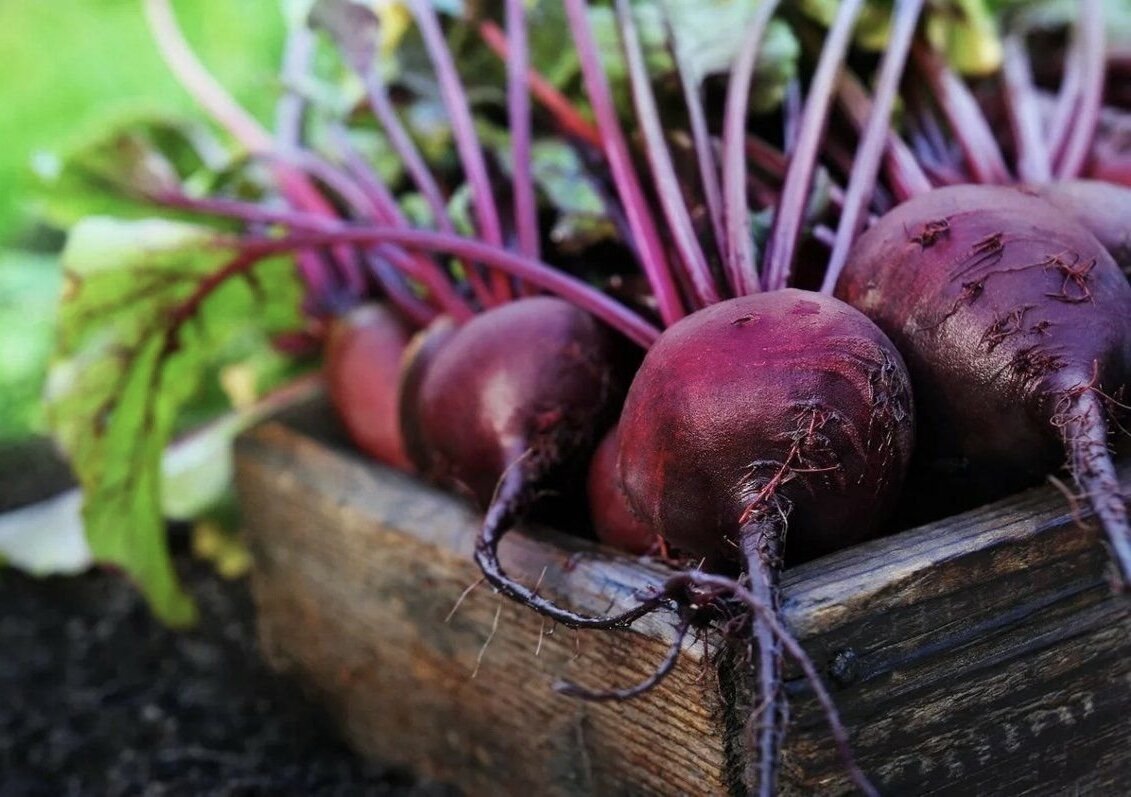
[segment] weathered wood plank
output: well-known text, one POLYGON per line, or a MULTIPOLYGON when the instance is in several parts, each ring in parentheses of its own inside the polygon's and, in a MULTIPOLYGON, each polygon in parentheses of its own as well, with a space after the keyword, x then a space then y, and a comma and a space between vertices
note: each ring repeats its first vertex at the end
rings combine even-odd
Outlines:
MULTIPOLYGON (((364 462, 340 443, 324 409, 314 405, 246 435, 238 444, 237 476, 256 559, 253 581, 263 642, 278 666, 294 670, 322 694, 355 745, 374 755, 459 784, 470 793, 609 794, 708 794, 741 791, 748 668, 715 639, 689 646, 673 677, 649 697, 621 705, 588 705, 556 696, 549 687, 560 676, 599 686, 621 685, 647 675, 671 637, 669 618, 649 617, 634 632, 605 634, 546 629, 540 620, 479 586, 446 621, 460 594, 478 578, 469 556, 477 519, 459 502, 404 476, 364 462)), ((1127 600, 1112 597, 1104 579, 1107 559, 1095 528, 1074 522, 1061 495, 1050 487, 795 568, 784 577, 787 619, 829 678, 862 764, 888 794, 1120 794, 1131 779, 1131 626, 1127 600)), ((568 536, 540 532, 510 535, 502 555, 513 573, 582 611, 629 605, 634 592, 664 577, 663 567, 615 555, 568 536)), ((785 793, 838 795, 848 788, 808 689, 791 679, 792 722, 785 752, 785 793)))
MULTIPOLYGON (((671 625, 662 617, 648 618, 637 633, 594 634, 544 628, 541 620, 482 587, 472 590, 453 613, 453 605, 479 575, 469 556, 475 518, 464 506, 403 476, 376 468, 275 425, 265 426, 239 444, 238 482, 257 561, 252 587, 259 606, 261 637, 272 660, 282 668, 296 670, 319 689, 357 747, 386 761, 407 764, 431 776, 456 782, 470 793, 593 794, 723 793, 723 740, 715 733, 722 721, 718 686, 701 646, 689 645, 680 667, 649 698, 625 704, 586 704, 556 695, 550 687, 557 678, 575 678, 596 686, 627 684, 645 677, 671 641, 671 625)), ((514 571, 536 580, 546 567, 540 590, 586 611, 605 611, 612 601, 628 606, 635 590, 656 582, 664 572, 619 559, 569 538, 512 536, 502 554, 514 571)))

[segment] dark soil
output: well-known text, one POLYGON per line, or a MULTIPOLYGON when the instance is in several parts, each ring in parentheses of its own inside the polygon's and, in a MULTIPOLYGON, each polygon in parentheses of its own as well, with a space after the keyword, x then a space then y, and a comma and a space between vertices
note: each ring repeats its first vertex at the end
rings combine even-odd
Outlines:
POLYGON ((154 621, 134 590, 120 577, 103 571, 77 577, 36 580, 0 567, 0 797, 91 795, 455 795, 454 791, 360 759, 339 742, 318 710, 293 683, 270 672, 257 654, 247 581, 226 582, 204 565, 192 561, 182 550, 177 558, 188 585, 200 603, 203 618, 196 631, 172 632, 154 621))

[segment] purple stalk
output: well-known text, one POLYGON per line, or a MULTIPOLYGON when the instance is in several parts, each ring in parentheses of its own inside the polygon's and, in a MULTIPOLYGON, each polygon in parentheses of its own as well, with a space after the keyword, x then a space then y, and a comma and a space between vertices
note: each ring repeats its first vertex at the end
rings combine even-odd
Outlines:
POLYGON ((1050 156, 1055 164, 1059 156, 1064 150, 1070 131, 1075 120, 1074 115, 1078 99, 1083 88, 1084 58, 1079 32, 1078 30, 1067 52, 1063 76, 1050 121, 1048 125, 1049 134, 1047 139, 1050 156))
MULTIPOLYGON (((365 261, 371 272, 373 277, 388 299, 409 322, 418 328, 425 328, 439 315, 436 310, 416 296, 406 284, 402 275, 384 259, 380 255, 382 247, 375 247, 373 253, 365 255, 365 261)), ((389 246, 390 251, 399 251, 389 246)))
MULTIPOLYGON (((291 30, 286 42, 281 71, 281 82, 284 90, 276 106, 276 141, 282 149, 297 147, 301 142, 306 103, 304 96, 296 88, 308 69, 313 50, 314 38, 310 30, 303 25, 291 30)), ((325 263, 317 252, 297 252, 295 257, 298 270, 311 295, 319 302, 326 298, 329 287, 329 277, 325 263)))
POLYGON ((525 13, 525 0, 506 0, 506 25, 509 56, 506 62, 508 118, 511 140, 515 226, 519 251, 525 256, 536 259, 540 256, 540 248, 537 206, 531 163, 531 111, 527 80, 529 60, 525 13))
POLYGON ((718 302, 720 297, 704 253, 700 245, 665 141, 661 120, 647 72, 639 37, 628 0, 616 0, 615 9, 622 43, 627 63, 637 119, 644 138, 646 154, 653 174, 654 186, 666 218, 671 236, 683 267, 684 276, 694 300, 691 304, 696 309, 718 302))
POLYGON ((918 44, 912 49, 918 67, 924 74, 958 144, 976 183, 1009 183, 1011 178, 1000 148, 991 128, 975 98, 958 75, 953 72, 942 56, 924 45, 918 44))
POLYGON ((296 147, 301 143, 306 101, 299 88, 308 71, 313 54, 316 39, 312 31, 304 25, 299 25, 290 31, 285 44, 281 74, 281 81, 283 92, 276 107, 275 124, 275 139, 283 149, 296 147))
POLYGON ((787 84, 782 106, 783 118, 783 140, 784 150, 787 155, 792 155, 796 148, 799 134, 803 95, 799 79, 795 77, 787 84))
MULTIPOLYGON (((660 335, 660 331, 627 308, 580 280, 541 262, 482 242, 451 234, 395 226, 350 224, 299 211, 272 209, 238 200, 193 198, 178 194, 165 193, 153 197, 155 201, 185 210, 262 224, 287 226, 294 232, 279 238, 259 237, 236 239, 235 244, 245 252, 262 257, 278 252, 331 247, 338 244, 364 247, 386 245, 414 250, 446 254, 473 262, 481 262, 557 295, 598 317, 644 348, 648 348, 660 335)), ((412 278, 424 281, 425 275, 411 258, 391 259, 391 264, 412 278)), ((217 234, 218 246, 232 246, 233 239, 217 234)))
MULTIPOLYGON (((444 196, 422 155, 398 116, 388 93, 388 89, 380 74, 378 67, 368 60, 362 60, 366 53, 357 53, 340 38, 340 31, 330 27, 329 32, 334 36, 354 71, 363 81, 369 106, 386 136, 394 152, 400 160, 414 185, 430 208, 436 225, 440 231, 454 234, 455 230, 449 217, 444 196)), ((477 299, 484 308, 493 306, 496 302, 478 270, 469 266, 465 270, 477 299)))
MULTIPOLYGON (((305 152, 284 153, 283 158, 289 158, 297 166, 323 182, 347 204, 361 220, 373 219, 387 223, 404 225, 405 221, 394 201, 391 206, 397 209, 390 214, 390 208, 384 204, 385 192, 379 191, 369 193, 348 175, 317 155, 305 152)), ((454 317, 467 319, 471 314, 470 310, 455 293, 448 281, 438 269, 432 269, 433 273, 425 266, 418 268, 414 275, 430 288, 438 293, 436 297, 454 317)), ((389 247, 383 246, 379 252, 385 260, 399 261, 400 257, 389 251, 389 247)), ((370 169, 364 169, 368 174, 375 180, 370 169)), ((374 273, 379 279, 381 271, 374 273)))
MULTIPOLYGON (((480 236, 489 244, 500 246, 504 244, 503 232, 484 158, 470 111, 469 101, 443 33, 435 10, 429 0, 411 0, 410 5, 436 73, 444 104, 449 114, 455 146, 470 188, 480 236)), ((505 300, 512 297, 511 287, 503 274, 495 273, 492 277, 496 299, 505 300)))
POLYGON ((1098 124, 1103 95, 1105 63, 1105 36, 1102 0, 1082 0, 1082 7, 1077 21, 1082 52, 1082 77, 1083 87, 1066 143, 1056 162, 1056 177, 1062 181, 1078 177, 1085 166, 1098 124))
POLYGON ((578 53, 587 95, 592 106, 603 141, 606 157, 631 228, 643 269, 653 291, 662 321, 667 326, 684 317, 684 309, 657 230, 630 156, 626 140, 617 118, 603 66, 587 18, 585 0, 563 0, 573 39, 578 53))
MULTIPOLYGON (((149 25, 161 55, 179 82, 202 108, 252 154, 267 155, 274 150, 275 144, 270 134, 249 114, 237 102, 207 70, 188 44, 172 10, 169 0, 145 0, 144 8, 149 25)), ((272 170, 282 195, 296 208, 312 211, 327 217, 336 217, 336 210, 305 176, 285 164, 279 163, 272 170)), ((335 261, 351 285, 359 285, 360 274, 350 251, 344 247, 333 251, 335 261)), ((323 268, 308 255, 301 253, 298 257, 300 272, 306 276, 323 268)))
MULTIPOLYGON (((338 243, 369 246, 385 243, 410 249, 441 252, 474 262, 482 262, 493 268, 552 293, 590 313, 644 348, 648 348, 660 335, 660 331, 630 310, 582 281, 543 263, 483 242, 445 233, 393 227, 341 225, 340 229, 330 232, 302 232, 278 238, 246 238, 237 242, 242 251, 254 254, 267 254, 334 245, 338 243)), ((221 241, 221 246, 231 246, 232 240, 221 241)))
MULTIPOLYGON (((385 224, 408 226, 408 222, 391 192, 377 174, 370 168, 349 141, 343 128, 337 127, 331 130, 333 140, 343 159, 346 168, 377 212, 378 220, 385 224)), ((453 287, 448 277, 436 263, 418 252, 415 256, 418 266, 426 277, 421 280, 444 311, 458 321, 468 320, 475 312, 453 287)), ((468 270, 469 282, 479 277, 478 271, 468 270)), ((486 285, 479 279, 480 289, 486 293, 486 285)))
POLYGON ((1006 37, 1003 43, 1003 73, 1005 101, 1017 150, 1017 173, 1022 182, 1045 183, 1052 180, 1051 162, 1042 133, 1040 113, 1032 80, 1031 65, 1026 51, 1018 35, 1013 34, 1006 37))
POLYGON ((757 8, 745 34, 745 40, 730 71, 724 110, 722 163, 723 167, 724 219, 726 231, 725 270, 731 291, 736 295, 745 295, 757 292, 760 288, 759 277, 750 225, 750 217, 746 191, 747 167, 745 152, 746 120, 753 73, 768 26, 778 4, 777 0, 765 0, 757 8))
MULTIPOLYGON (((884 147, 883 158, 886 177, 900 202, 932 189, 932 184, 916 156, 886 121, 885 114, 884 147)), ((851 73, 845 72, 840 76, 837 89, 838 102, 857 131, 864 130, 870 123, 873 112, 873 104, 864 87, 851 73)))
POLYGON ((676 67, 687 109, 689 124, 707 211, 720 260, 725 260, 725 229, 723 219, 723 200, 717 163, 714 154, 700 88, 677 51, 676 37, 672 29, 668 3, 664 0, 661 6, 668 44, 676 67))
POLYGON ((764 290, 783 289, 788 285, 796 248, 800 236, 819 149, 822 140, 837 77, 848 48, 856 19, 864 0, 844 0, 840 3, 820 56, 804 107, 797 147, 791 157, 779 203, 771 227, 763 264, 764 290))
POLYGON ((849 250, 862 229, 870 195, 874 191, 882 157, 890 138, 892 107, 906 63, 909 50, 923 5, 923 0, 897 0, 893 13, 892 28, 880 67, 880 73, 870 115, 859 143, 850 176, 832 251, 830 255, 821 291, 831 295, 847 259, 849 250))

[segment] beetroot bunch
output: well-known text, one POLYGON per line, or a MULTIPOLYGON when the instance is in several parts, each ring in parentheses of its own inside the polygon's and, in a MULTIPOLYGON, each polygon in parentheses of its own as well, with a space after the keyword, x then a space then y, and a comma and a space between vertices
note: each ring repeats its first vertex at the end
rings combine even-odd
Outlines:
MULTIPOLYGON (((315 15, 365 87, 368 106, 432 214, 434 230, 409 224, 394 192, 339 135, 341 166, 296 146, 277 148, 238 119, 228 126, 272 165, 286 208, 162 193, 159 202, 247 222, 238 246, 245 259, 294 252, 327 326, 326 369, 331 396, 352 436, 367 453, 470 497, 485 513, 474 554, 488 582, 503 594, 568 627, 615 630, 659 609, 676 613, 680 630, 671 656, 639 686, 604 693, 562 683, 560 690, 587 699, 626 699, 652 686, 670 669, 686 632, 716 616, 712 610, 744 611, 760 674, 750 732, 757 761, 750 788, 773 794, 787 716, 781 672, 787 657, 798 663, 824 707, 835 741, 859 790, 875 791, 852 761, 847 735, 815 666, 782 621, 778 577, 783 568, 887 532, 915 451, 916 480, 950 462, 952 506, 972 504, 1036 482, 1067 460, 1107 533, 1124 587, 1131 581, 1131 530, 1109 452, 1109 421, 1131 369, 1131 289, 1108 251, 1123 232, 1105 188, 1069 181, 1082 170, 1098 111, 1093 48, 1077 47, 1081 80, 1061 94, 1049 142, 1034 128, 1035 94, 1016 40, 1008 41, 1004 99, 1022 187, 960 184, 1009 182, 1007 161, 973 94, 916 34, 923 2, 896 2, 871 97, 845 65, 862 0, 839 3, 803 92, 799 83, 777 117, 777 143, 751 132, 748 102, 760 50, 778 3, 759 4, 727 79, 718 131, 697 84, 680 75, 695 174, 691 186, 681 182, 629 2, 613 4, 645 168, 638 168, 603 66, 584 0, 563 0, 594 125, 530 71, 522 0, 505 3, 505 32, 485 21, 482 37, 507 59, 507 120, 512 138, 512 184, 499 193, 479 141, 467 97, 431 3, 410 3, 433 66, 471 202, 473 235, 456 234, 440 185, 405 128, 373 62, 372 13, 356 3, 322 2, 315 15), (665 557, 679 567, 661 587, 618 616, 583 616, 509 577, 498 558, 499 542, 547 495, 587 483, 596 533, 610 544, 665 557), (540 260, 545 248, 529 164, 532 121, 527 84, 603 179, 626 245, 618 255, 639 268, 647 289, 623 302, 540 260), (925 80, 902 88, 910 144, 889 122, 909 58, 925 80), (773 215, 763 236, 752 228, 752 200, 773 215), (817 173, 824 174, 827 208, 813 210, 817 173), (383 308, 327 313, 381 295, 383 308)), ((1086 45, 1095 37, 1097 12, 1090 2, 1078 34, 1086 45)))

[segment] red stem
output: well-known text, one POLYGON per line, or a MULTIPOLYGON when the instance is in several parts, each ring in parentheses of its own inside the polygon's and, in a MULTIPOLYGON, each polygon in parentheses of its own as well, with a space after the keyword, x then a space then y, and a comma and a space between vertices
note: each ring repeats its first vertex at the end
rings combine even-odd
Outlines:
POLYGON ((1074 114, 1079 96, 1082 90, 1084 69, 1082 63, 1085 57, 1082 51, 1082 44, 1078 29, 1066 55, 1064 72, 1052 116, 1048 124, 1048 149, 1054 165, 1065 148, 1074 120, 1074 114))
MULTIPOLYGON (((445 253, 474 262, 480 262, 555 294, 589 312, 644 348, 648 347, 659 337, 660 331, 635 313, 580 280, 540 262, 483 242, 445 233, 387 226, 350 226, 342 224, 337 229, 324 231, 309 230, 277 238, 244 238, 236 243, 245 252, 269 254, 303 249, 327 247, 340 243, 362 246, 389 244, 410 249, 445 253)), ((229 246, 233 241, 221 239, 221 246, 229 246)), ((276 216, 282 224, 285 214, 276 216)))
MULTIPOLYGON (((436 73, 443 101, 449 115, 455 146, 470 188, 480 236, 488 243, 497 246, 504 245, 503 232, 483 154, 471 114, 467 94, 458 74, 451 51, 447 44, 435 10, 429 0, 410 0, 410 5, 436 73)), ((496 272, 492 276, 493 291, 497 299, 505 300, 513 297, 510 283, 503 274, 496 272)))
POLYGON ((744 43, 732 65, 728 81, 723 124, 723 210, 726 233, 726 240, 724 264, 731 291, 736 295, 746 295, 758 292, 760 288, 759 276, 750 224, 750 211, 746 191, 747 165, 745 155, 746 120, 753 73, 768 26, 778 4, 777 0, 767 0, 758 6, 746 31, 744 43))
MULTIPOLYGON (((349 141, 344 129, 337 127, 330 130, 335 146, 339 149, 348 170, 377 211, 379 221, 390 225, 408 226, 408 222, 391 192, 378 175, 365 162, 349 141)), ((422 273, 428 276, 422 280, 429 289, 431 295, 448 314, 461 321, 469 318, 475 313, 466 300, 455 291, 447 274, 430 258, 418 253, 415 258, 422 273)), ((467 270, 469 282, 480 277, 477 270, 467 270)), ((486 285, 478 278, 479 289, 486 293, 486 285)))
POLYGON ((869 198, 874 191, 882 157, 890 138, 891 126, 891 112, 923 4, 923 0, 897 0, 893 14, 892 28, 880 67, 880 73, 870 115, 858 146, 846 191, 846 195, 821 291, 831 296, 848 256, 849 250, 863 227, 869 198))
POLYGON ((975 98, 960 77, 951 69, 942 56, 923 44, 915 44, 913 54, 919 68, 924 74, 960 148, 976 182, 983 183, 1011 183, 1011 177, 1000 148, 991 128, 975 98))
POLYGON ((1066 180, 1078 177, 1083 169, 1088 157, 1098 124, 1103 95, 1105 63, 1105 36, 1102 0, 1082 0, 1082 7, 1078 18, 1079 34, 1082 47, 1082 75, 1083 87, 1064 149, 1057 159, 1055 172, 1058 179, 1066 180))
POLYGON ((579 58, 589 100, 596 116, 606 157, 632 232, 644 272, 652 288, 663 323, 669 326, 684 316, 684 309, 649 207, 633 165, 626 140, 616 115, 605 72, 588 22, 585 0, 564 0, 567 16, 579 58))
POLYGON ((537 204, 531 165, 531 119, 530 100, 526 84, 529 58, 526 33, 525 0, 506 0, 507 39, 510 55, 506 62, 508 113, 512 150, 512 163, 515 224, 519 251, 525 256, 536 259, 540 256, 537 204))
POLYGON ((692 306, 696 309, 718 302, 720 297, 704 253, 699 243, 665 140, 661 120, 647 72, 639 37, 628 0, 616 0, 615 10, 627 63, 637 117, 644 140, 646 153, 652 171, 655 192, 659 198, 687 283, 693 296, 692 306))
MULTIPOLYGON (((535 99, 549 112, 563 132, 588 144, 598 150, 602 149, 602 140, 598 129, 582 115, 566 96, 559 91, 551 82, 531 67, 527 72, 526 79, 530 90, 535 99)), ((510 61, 510 49, 503 32, 493 21, 483 20, 478 28, 481 37, 492 51, 504 61, 510 61)))
POLYGON ((669 47, 672 51, 686 106, 691 134, 706 206, 719 259, 725 261, 726 242, 723 215, 723 200, 718 167, 714 154, 700 88, 696 83, 683 58, 676 52, 678 45, 671 23, 668 5, 664 1, 661 6, 669 47))
POLYGON ((855 21, 864 0, 842 0, 837 9, 837 13, 822 49, 804 108, 796 150, 791 156, 780 201, 772 223, 763 264, 764 288, 768 290, 782 289, 788 286, 796 249, 800 236, 820 145, 822 140, 837 77, 849 46, 855 21))
POLYGON ((1015 34, 1005 37, 1003 44, 1003 75, 1005 103, 1017 149, 1016 165, 1019 178, 1024 182, 1045 183, 1052 180, 1051 160, 1041 131, 1042 123, 1032 78, 1031 65, 1028 55, 1019 36, 1015 34))
MULTIPOLYGON (((899 200, 903 201, 932 189, 932 183, 915 154, 889 125, 886 131, 886 140, 883 157, 885 176, 899 200)), ((853 74, 844 71, 838 82, 837 94, 838 102, 847 115, 854 128, 859 131, 866 127, 873 112, 873 104, 866 91, 853 74)))

